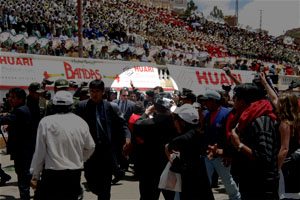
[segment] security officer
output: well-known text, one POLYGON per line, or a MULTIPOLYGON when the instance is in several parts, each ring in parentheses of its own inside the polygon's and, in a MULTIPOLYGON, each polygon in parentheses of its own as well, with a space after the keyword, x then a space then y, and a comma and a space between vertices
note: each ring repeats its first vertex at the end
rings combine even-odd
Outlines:
POLYGON ((183 88, 183 91, 181 97, 182 105, 187 103, 190 104, 194 104, 192 103, 196 102, 196 96, 193 92, 192 90, 185 88, 183 88))
POLYGON ((7 149, 8 153, 11 155, 11 159, 14 160, 14 165, 18 180, 18 184, 21 200, 30 200, 30 185, 31 175, 29 171, 30 166, 33 154, 35 149, 36 135, 36 131, 34 131, 34 127, 31 113, 29 108, 25 102, 26 98, 26 94, 24 90, 20 88, 13 88, 9 90, 9 96, 8 101, 13 110, 9 115, 5 116, 0 116, 0 125, 8 125, 8 131, 9 135, 7 149))
POLYGON ((32 82, 34 83, 31 83, 28 89, 29 91, 29 96, 28 94, 26 103, 30 110, 32 117, 33 123, 35 127, 35 130, 37 130, 38 125, 41 118, 40 103, 40 95, 45 91, 41 86, 41 84, 37 82, 32 82))

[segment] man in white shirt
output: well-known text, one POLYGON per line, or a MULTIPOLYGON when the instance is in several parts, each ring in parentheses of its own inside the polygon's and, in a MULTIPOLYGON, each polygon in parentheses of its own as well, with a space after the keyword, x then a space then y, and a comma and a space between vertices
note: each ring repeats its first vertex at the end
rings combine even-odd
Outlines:
POLYGON ((71 112, 73 103, 73 97, 71 93, 67 91, 60 91, 55 94, 53 101, 53 108, 56 114, 44 117, 39 124, 37 136, 36 149, 31 165, 30 171, 33 177, 31 183, 33 189, 36 189, 36 182, 40 179, 40 175, 42 172, 41 180, 38 185, 40 198, 44 200, 57 199, 77 199, 80 192, 79 189, 80 188, 81 172, 84 163, 92 154, 95 148, 95 144, 89 130, 88 124, 81 118, 71 112))
POLYGON ((61 35, 59 37, 60 40, 63 41, 67 40, 68 39, 68 35, 67 37, 65 30, 62 30, 61 35))

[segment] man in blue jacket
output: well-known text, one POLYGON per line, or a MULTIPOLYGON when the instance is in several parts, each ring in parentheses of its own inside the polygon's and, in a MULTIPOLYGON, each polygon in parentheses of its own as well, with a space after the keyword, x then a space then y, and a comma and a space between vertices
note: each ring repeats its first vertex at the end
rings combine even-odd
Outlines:
MULTIPOLYGON (((210 90, 205 93, 204 97, 206 98, 206 102, 205 102, 207 109, 204 113, 204 141, 206 146, 210 145, 212 146, 217 145, 220 152, 226 145, 226 123, 230 110, 226 108, 221 106, 221 96, 217 91, 210 90)), ((241 196, 238 190, 237 186, 232 177, 230 173, 230 167, 224 167, 222 158, 211 158, 213 159, 206 158, 205 162, 210 183, 212 182, 212 176, 215 169, 224 184, 227 193, 230 199, 235 200, 240 200, 241 196)))

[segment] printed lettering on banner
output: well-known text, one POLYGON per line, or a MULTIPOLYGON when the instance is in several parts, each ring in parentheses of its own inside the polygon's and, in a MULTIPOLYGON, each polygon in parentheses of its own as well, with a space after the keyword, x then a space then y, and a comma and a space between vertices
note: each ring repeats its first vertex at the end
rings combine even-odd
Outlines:
MULTIPOLYGON (((168 65, 168 69, 172 77, 178 86, 181 91, 183 87, 184 88, 188 88, 192 90, 197 95, 205 93, 205 91, 209 89, 214 90, 222 90, 222 85, 225 84, 234 86, 234 82, 227 76, 224 70, 220 69, 202 68, 188 67, 182 66, 168 65)), ((238 80, 243 83, 252 82, 255 73, 251 71, 232 70, 232 75, 238 80)))
POLYGON ((63 57, 59 58, 55 58, 47 56, 8 53, 6 52, 1 52, 0 59, 0 70, 1 74, 0 79, 0 89, 8 89, 12 87, 22 87, 26 90, 31 82, 42 82, 43 79, 46 78, 52 81, 62 78, 79 83, 84 81, 89 82, 95 79, 103 80, 106 86, 121 87, 130 87, 131 79, 136 87, 151 88, 160 85, 160 82, 157 68, 155 63, 124 62, 118 61, 112 61, 92 59, 70 58, 63 57))

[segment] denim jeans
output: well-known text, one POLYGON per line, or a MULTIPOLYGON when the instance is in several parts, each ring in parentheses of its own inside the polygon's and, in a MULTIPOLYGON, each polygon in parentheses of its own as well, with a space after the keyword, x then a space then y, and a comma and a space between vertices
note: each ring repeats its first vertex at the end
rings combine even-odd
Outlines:
POLYGON ((233 179, 230 173, 230 167, 227 167, 227 168, 223 165, 222 160, 221 158, 214 158, 211 160, 210 160, 207 158, 205 158, 205 162, 208 176, 210 183, 212 182, 212 177, 214 170, 215 169, 221 179, 223 184, 224 184, 225 189, 231 200, 240 200, 241 198, 241 196, 238 189, 236 184, 233 179))

